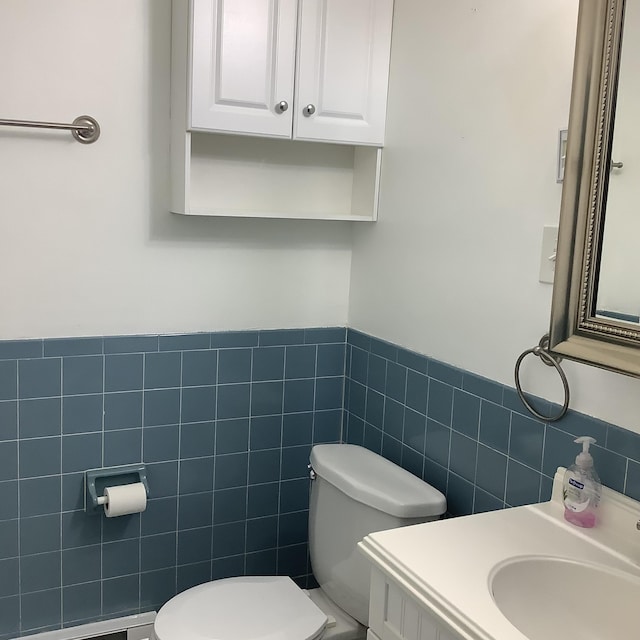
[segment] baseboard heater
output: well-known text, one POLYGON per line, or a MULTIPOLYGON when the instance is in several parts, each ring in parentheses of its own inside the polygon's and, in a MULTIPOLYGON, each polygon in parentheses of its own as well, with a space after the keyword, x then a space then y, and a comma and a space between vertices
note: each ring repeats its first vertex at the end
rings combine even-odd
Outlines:
POLYGON ((91 623, 75 626, 53 631, 49 631, 28 636, 29 640, 156 640, 153 631, 153 625, 156 615, 155 611, 148 613, 133 615, 91 623))

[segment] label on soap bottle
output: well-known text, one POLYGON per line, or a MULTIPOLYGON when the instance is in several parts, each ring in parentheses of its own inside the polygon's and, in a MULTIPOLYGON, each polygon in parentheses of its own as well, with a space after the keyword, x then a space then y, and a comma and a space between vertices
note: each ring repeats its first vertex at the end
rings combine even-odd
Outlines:
MULTIPOLYGON (((564 504, 566 508, 575 513, 579 513, 584 511, 589 507, 590 501, 594 496, 594 492, 590 491, 588 483, 584 483, 573 477, 569 477, 563 493, 564 504)), ((594 500, 594 508, 598 503, 594 500)))

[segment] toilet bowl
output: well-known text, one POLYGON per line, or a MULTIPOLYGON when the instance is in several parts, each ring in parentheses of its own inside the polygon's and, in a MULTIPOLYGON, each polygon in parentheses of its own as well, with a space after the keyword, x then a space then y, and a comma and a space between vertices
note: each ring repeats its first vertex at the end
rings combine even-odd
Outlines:
POLYGON ((368 620, 369 566, 357 550, 357 543, 369 533, 438 519, 446 510, 446 500, 439 491, 387 460, 362 447, 344 444, 313 446, 310 458, 312 484, 309 515, 309 544, 312 568, 320 588, 309 591, 299 588, 290 578, 283 576, 262 576, 227 578, 196 586, 172 598, 158 612, 154 627, 156 640, 316 640, 356 640, 365 636, 368 620))

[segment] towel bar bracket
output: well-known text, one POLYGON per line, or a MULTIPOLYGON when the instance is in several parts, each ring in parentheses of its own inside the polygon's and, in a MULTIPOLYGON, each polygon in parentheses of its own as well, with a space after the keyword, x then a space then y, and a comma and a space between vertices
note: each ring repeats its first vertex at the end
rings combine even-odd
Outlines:
POLYGON ((83 115, 75 119, 72 124, 74 125, 72 132, 73 137, 79 142, 85 144, 90 144, 96 141, 100 135, 100 127, 97 121, 93 118, 89 116, 83 115))

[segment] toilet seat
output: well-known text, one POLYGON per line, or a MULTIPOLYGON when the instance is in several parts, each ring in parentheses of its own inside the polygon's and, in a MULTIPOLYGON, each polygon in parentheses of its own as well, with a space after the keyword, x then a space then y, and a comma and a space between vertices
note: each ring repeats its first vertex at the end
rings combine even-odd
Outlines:
POLYGON ((172 598, 160 610, 156 618, 154 629, 157 640, 313 640, 323 632, 328 618, 289 577, 266 576, 262 577, 241 577, 218 580, 194 587, 172 598))

